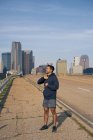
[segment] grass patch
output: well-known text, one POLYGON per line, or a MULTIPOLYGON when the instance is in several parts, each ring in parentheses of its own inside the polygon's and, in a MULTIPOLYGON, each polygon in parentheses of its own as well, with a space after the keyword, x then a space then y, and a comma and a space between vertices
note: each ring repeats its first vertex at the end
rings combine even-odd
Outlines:
POLYGON ((15 78, 11 78, 8 82, 3 90, 0 94, 0 113, 3 107, 9 92, 12 85, 13 81, 15 78))

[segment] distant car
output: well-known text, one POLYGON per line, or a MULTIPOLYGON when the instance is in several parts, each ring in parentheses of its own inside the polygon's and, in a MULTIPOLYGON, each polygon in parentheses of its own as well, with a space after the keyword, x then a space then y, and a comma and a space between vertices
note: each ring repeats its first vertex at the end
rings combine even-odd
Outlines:
POLYGON ((22 77, 23 77, 23 73, 21 72, 16 75, 22 77))
POLYGON ((20 77, 23 77, 23 74, 21 74, 20 77))

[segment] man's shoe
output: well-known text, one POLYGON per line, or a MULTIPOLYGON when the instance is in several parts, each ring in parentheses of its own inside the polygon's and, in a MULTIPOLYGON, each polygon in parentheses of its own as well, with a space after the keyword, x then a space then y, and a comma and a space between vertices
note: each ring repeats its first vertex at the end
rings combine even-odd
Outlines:
POLYGON ((48 126, 47 125, 43 125, 40 129, 40 130, 44 130, 48 129, 48 126))
POLYGON ((55 126, 52 127, 52 132, 56 132, 57 131, 57 127, 55 126))

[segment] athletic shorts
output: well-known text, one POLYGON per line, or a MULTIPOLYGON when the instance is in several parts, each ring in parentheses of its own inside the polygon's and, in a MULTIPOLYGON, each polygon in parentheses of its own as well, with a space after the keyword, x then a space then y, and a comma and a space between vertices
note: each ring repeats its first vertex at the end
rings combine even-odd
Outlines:
POLYGON ((56 108, 56 99, 44 99, 43 102, 43 107, 50 108, 56 108))

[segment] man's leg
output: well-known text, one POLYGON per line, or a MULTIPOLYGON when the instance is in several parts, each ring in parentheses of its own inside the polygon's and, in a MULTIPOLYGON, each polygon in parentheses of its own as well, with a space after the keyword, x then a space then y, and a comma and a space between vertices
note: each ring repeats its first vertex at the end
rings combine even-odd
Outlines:
POLYGON ((42 130, 48 129, 48 124, 47 126, 48 122, 49 112, 49 108, 44 107, 44 125, 39 129, 42 130))
POLYGON ((53 121, 55 127, 56 125, 57 119, 56 108, 51 108, 51 112, 53 116, 53 121))
POLYGON ((56 108, 51 108, 51 110, 53 117, 53 125, 54 123, 52 130, 52 132, 56 132, 57 130, 57 125, 56 127, 57 119, 56 108))
POLYGON ((49 112, 49 108, 44 107, 44 125, 47 125, 48 123, 49 112))

